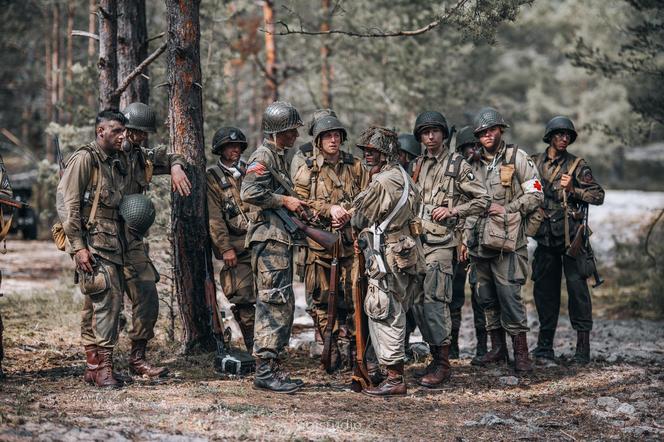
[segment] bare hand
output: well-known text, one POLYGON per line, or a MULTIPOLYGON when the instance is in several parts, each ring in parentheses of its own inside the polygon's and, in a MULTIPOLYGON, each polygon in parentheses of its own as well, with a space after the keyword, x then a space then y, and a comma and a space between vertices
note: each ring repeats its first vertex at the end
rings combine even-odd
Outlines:
POLYGON ((451 211, 447 208, 442 206, 441 207, 437 207, 433 210, 431 214, 434 221, 439 222, 447 218, 451 217, 456 216, 457 212, 455 208, 454 207, 451 211))
POLYGON ((338 205, 333 205, 330 209, 330 213, 332 220, 332 227, 336 229, 340 228, 348 222, 351 218, 351 214, 342 207, 338 205))
POLYGON ((288 210, 302 217, 304 214, 305 210, 308 205, 305 201, 300 200, 297 198, 290 196, 284 196, 282 204, 288 210))
POLYGON ((563 174, 561 178, 560 183, 561 188, 567 191, 568 192, 572 192, 573 188, 572 176, 568 174, 563 174))
POLYGON ((75 253, 74 257, 76 264, 77 268, 86 273, 93 273, 93 265, 95 262, 94 258, 91 253, 87 248, 79 250, 75 253))
POLYGON ((463 263, 467 261, 468 261, 468 249, 466 245, 465 244, 461 244, 459 250, 459 262, 463 263))
POLYGON ((488 213, 491 215, 502 215, 506 213, 505 207, 500 205, 496 203, 491 203, 491 205, 489 208, 488 213))
POLYGON ((232 268, 236 267, 238 262, 237 257, 237 255, 234 249, 229 249, 222 254, 222 258, 226 267, 232 268))
POLYGON ((189 196, 191 192, 191 184, 184 170, 181 165, 177 164, 171 167, 171 172, 172 190, 178 192, 182 196, 189 196))

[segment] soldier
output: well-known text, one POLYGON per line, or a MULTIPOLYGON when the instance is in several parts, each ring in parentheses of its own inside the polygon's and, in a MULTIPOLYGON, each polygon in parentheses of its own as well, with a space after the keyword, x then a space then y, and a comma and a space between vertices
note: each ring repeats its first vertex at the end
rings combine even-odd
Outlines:
POLYGON ((592 327, 592 317, 591 298, 586 279, 589 275, 584 273, 580 266, 588 251, 575 258, 565 254, 570 243, 574 240, 583 219, 582 212, 587 204, 599 205, 603 204, 605 192, 595 180, 592 171, 584 160, 569 153, 568 148, 578 137, 573 123, 568 117, 556 116, 547 123, 543 140, 548 146, 545 151, 533 157, 542 178, 544 193, 544 220, 534 238, 538 244, 534 256, 532 278, 534 282, 534 297, 540 324, 537 346, 533 352, 535 359, 554 360, 553 345, 560 307, 561 276, 564 271, 568 295, 568 309, 572 326, 577 332, 577 344, 573 362, 587 364, 590 360, 589 334, 592 327))
POLYGON ((398 163, 398 141, 396 132, 380 127, 371 127, 363 132, 357 145, 365 151, 365 158, 369 167, 380 167, 379 172, 373 175, 371 182, 353 201, 354 210, 351 221, 353 228, 360 232, 358 243, 367 258, 367 271, 369 286, 364 304, 365 312, 369 318, 370 339, 378 361, 387 368, 387 377, 380 385, 362 391, 371 396, 406 395, 407 389, 403 376, 405 353, 406 313, 410 306, 424 267, 423 255, 419 239, 411 234, 411 222, 416 220, 416 209, 419 202, 418 192, 413 181, 398 163))
POLYGON ((508 361, 505 330, 512 336, 516 372, 532 371, 532 364, 528 355, 527 334, 528 329, 526 311, 520 292, 527 276, 527 244, 524 226, 526 217, 539 207, 543 199, 543 195, 536 168, 525 152, 514 145, 506 143, 502 138, 504 130, 509 127, 499 112, 489 107, 480 110, 474 121, 474 133, 482 146, 480 157, 472 166, 477 178, 484 183, 492 198, 492 203, 488 210, 489 215, 502 215, 506 221, 508 214, 517 212, 522 216, 516 239, 515 251, 511 252, 487 247, 482 234, 489 222, 486 216, 473 223, 468 238, 468 249, 477 270, 478 282, 478 296, 485 312, 486 328, 491 338, 491 350, 478 360, 481 365, 508 361))
MULTIPOLYGON (((12 190, 2 157, 0 155, 0 195, 10 198, 12 198, 13 194, 12 190)), ((3 242, 11 226, 11 218, 6 225, 3 215, 3 208, 0 204, 0 242, 3 242)), ((1 314, 0 317, 0 380, 6 378, 2 366, 2 362, 4 357, 3 336, 4 329, 1 314)), ((2 281, 2 274, 0 268, 0 286, 2 281)), ((2 251, 1 253, 6 253, 6 251, 2 251)))
MULTIPOLYGON (((131 326, 128 333, 131 341, 131 350, 129 360, 129 368, 134 374, 150 377, 164 377, 168 372, 168 368, 151 366, 146 359, 147 342, 154 337, 154 327, 158 318, 159 302, 156 284, 159 279, 159 275, 148 254, 148 245, 140 231, 147 232, 147 226, 130 226, 125 218, 125 233, 127 244, 124 256, 123 272, 125 280, 125 292, 131 303, 131 326)), ((146 193, 153 175, 171 174, 172 189, 184 197, 190 194, 191 185, 185 173, 186 163, 181 155, 167 153, 167 147, 163 145, 153 149, 146 149, 142 147, 148 139, 148 133, 156 133, 156 115, 148 105, 138 102, 130 104, 122 111, 126 119, 126 131, 122 145, 123 151, 120 157, 124 167, 124 182, 122 191, 125 196, 146 193)), ((144 199, 134 199, 133 207, 148 210, 153 206, 144 199)), ((94 347, 85 351, 90 359, 94 360, 94 347)))
MULTIPOLYGON (((352 199, 365 187, 367 174, 360 159, 356 158, 351 154, 340 150, 347 137, 346 129, 335 116, 327 115, 315 121, 312 129, 315 156, 307 158, 293 177, 295 189, 300 198, 307 201, 323 228, 330 231, 337 230, 341 236, 341 245, 338 256, 340 293, 338 297, 337 320, 333 327, 332 368, 350 367, 352 361, 352 347, 354 347, 352 286, 351 273, 354 255, 352 233, 349 225, 344 226, 350 218, 352 199)), ((328 310, 327 296, 329 291, 330 267, 333 256, 314 241, 309 239, 305 278, 305 286, 308 310, 320 335, 323 335, 328 322, 327 314, 328 310)))
POLYGON ((220 277, 221 288, 229 301, 234 304, 231 309, 240 328, 247 351, 252 352, 253 348, 255 309, 254 279, 251 267, 251 252, 244 246, 249 223, 248 208, 240 199, 241 183, 246 170, 246 165, 240 158, 248 145, 245 135, 240 129, 233 127, 222 127, 215 134, 212 141, 212 153, 220 156, 218 162, 207 169, 207 193, 210 234, 215 257, 223 261, 220 277))
POLYGON ((112 110, 104 110, 97 115, 95 123, 96 141, 77 149, 69 159, 57 188, 56 201, 57 210, 68 242, 66 251, 73 255, 80 280, 80 288, 85 297, 81 326, 81 337, 86 350, 87 365, 84 378, 99 387, 118 387, 119 383, 113 373, 113 350, 118 338, 118 325, 122 302, 124 282, 123 271, 123 249, 126 239, 118 211, 123 194, 124 178, 122 174, 124 170, 117 152, 122 148, 126 120, 123 114, 112 110), (96 358, 91 357, 92 349, 96 350, 96 358))
MULTIPOLYGON (((289 167, 289 171, 291 179, 294 179, 295 175, 300 169, 301 166, 306 162, 307 158, 311 158, 315 156, 313 138, 312 141, 303 144, 296 149, 291 149, 285 154, 286 163, 289 167)), ((337 117, 336 113, 331 109, 318 109, 313 113, 312 117, 307 126, 307 132, 309 136, 314 137, 314 125, 319 119, 328 116, 337 117)))
POLYGON ((410 133, 403 133, 398 136, 399 144, 399 162, 406 172, 411 172, 413 160, 421 155, 421 146, 419 141, 410 133))
POLYGON ((307 206, 305 202, 288 194, 293 188, 284 159, 284 151, 292 147, 298 136, 298 127, 303 126, 298 111, 289 103, 276 101, 268 105, 263 114, 262 127, 265 137, 262 143, 251 156, 240 194, 243 202, 251 205, 252 219, 257 219, 249 225, 246 243, 252 252, 252 269, 256 277, 256 309, 253 352, 257 362, 254 384, 256 388, 282 393, 293 393, 303 386, 302 380, 291 378, 280 366, 280 359, 290 339, 294 310, 294 298, 291 267, 292 247, 296 241, 286 229, 283 222, 273 209, 284 208, 291 212, 303 216, 307 206))
POLYGON ((422 197, 419 213, 423 227, 423 244, 426 266, 423 288, 413 303, 413 312, 418 326, 431 350, 432 360, 425 370, 417 373, 419 385, 432 388, 450 380, 449 354, 452 324, 450 313, 450 304, 452 296, 454 268, 458 260, 457 251, 461 238, 460 219, 483 213, 490 206, 490 198, 482 182, 475 178, 470 166, 459 153, 452 152, 444 142, 449 135, 447 121, 441 113, 434 111, 424 111, 416 118, 413 134, 417 140, 425 145, 427 151, 415 161, 413 177, 422 197))
MULTIPOLYGON (((459 347, 458 340, 462 317, 462 308, 465 301, 465 286, 467 277, 470 286, 471 294, 471 301, 476 337, 476 359, 487 353, 487 338, 484 313, 478 301, 476 292, 477 284, 477 274, 473 265, 460 257, 459 262, 455 269, 453 284, 453 293, 450 305, 451 327, 450 359, 459 359, 459 347)), ((470 126, 465 126, 456 134, 455 151, 460 154, 471 164, 475 159, 477 148, 477 141, 470 126)), ((462 254, 467 258, 467 253, 462 254)))

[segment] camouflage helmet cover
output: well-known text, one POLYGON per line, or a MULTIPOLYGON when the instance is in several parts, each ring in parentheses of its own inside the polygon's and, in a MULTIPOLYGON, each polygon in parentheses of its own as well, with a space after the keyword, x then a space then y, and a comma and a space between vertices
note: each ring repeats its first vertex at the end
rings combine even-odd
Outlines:
POLYGON ((398 136, 400 150, 408 153, 416 157, 421 156, 421 145, 413 135, 409 133, 403 133, 398 136))
POLYGON ((390 158, 396 158, 398 151, 398 140, 397 133, 387 128, 372 126, 361 133, 357 146, 362 149, 370 148, 378 150, 390 158))
POLYGON ((419 114, 416 119, 413 131, 413 134, 418 142, 421 142, 420 132, 427 127, 440 127, 446 138, 449 136, 449 130, 447 120, 440 112, 434 111, 426 111, 419 114))
POLYGON ((470 144, 474 144, 478 141, 475 135, 471 126, 465 126, 460 129, 456 136, 455 149, 457 151, 465 146, 470 144))
POLYGON ((312 130, 312 134, 314 141, 317 141, 319 136, 325 132, 336 130, 341 131, 341 143, 345 142, 347 138, 347 132, 345 128, 341 122, 334 116, 330 115, 321 118, 316 121, 313 126, 312 130))
POLYGON ((128 105, 122 112, 127 120, 125 127, 146 132, 156 132, 156 115, 149 105, 139 102, 135 102, 128 105))
POLYGON ((473 132, 476 134, 484 130, 492 127, 499 126, 506 128, 510 127, 506 122, 501 114, 495 109, 491 107, 486 107, 481 109, 477 114, 474 119, 474 127, 473 132))
POLYGON ((297 110, 293 105, 287 102, 276 101, 268 105, 263 114, 262 125, 262 129, 265 134, 274 134, 301 127, 303 123, 297 110))
POLYGON ((154 222, 156 214, 155 208, 150 198, 143 194, 133 194, 124 196, 120 203, 119 212, 122 218, 130 230, 141 236, 145 234, 154 222))
POLYGON ((318 109, 314 112, 310 121, 309 121, 307 129, 308 135, 313 137, 313 132, 314 126, 318 120, 324 117, 329 116, 337 117, 336 112, 331 109, 324 108, 326 109, 318 109))
POLYGON ((569 144, 573 144, 578 135, 575 129, 575 127, 571 119, 567 117, 563 116, 556 116, 549 121, 546 125, 545 132, 543 139, 544 143, 550 143, 554 133, 560 131, 566 131, 570 133, 570 140, 569 144))
POLYGON ((223 127, 218 130, 215 133, 212 140, 212 153, 216 155, 220 155, 223 149, 224 145, 231 143, 239 143, 242 147, 242 152, 246 149, 248 145, 246 137, 242 131, 235 127, 223 127))

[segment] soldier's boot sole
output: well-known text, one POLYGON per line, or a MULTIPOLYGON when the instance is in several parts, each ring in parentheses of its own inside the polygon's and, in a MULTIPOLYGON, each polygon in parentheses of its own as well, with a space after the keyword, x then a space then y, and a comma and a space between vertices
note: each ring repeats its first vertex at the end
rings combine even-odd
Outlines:
POLYGON ((297 392, 301 389, 301 387, 294 384, 295 386, 294 388, 286 390, 276 390, 269 387, 257 386, 259 385, 253 384, 252 389, 259 391, 266 391, 279 394, 293 394, 297 392))

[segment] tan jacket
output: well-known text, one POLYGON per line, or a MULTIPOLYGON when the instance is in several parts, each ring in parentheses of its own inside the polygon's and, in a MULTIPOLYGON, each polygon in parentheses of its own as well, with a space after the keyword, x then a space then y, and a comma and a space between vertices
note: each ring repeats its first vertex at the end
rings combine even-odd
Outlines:
POLYGON ((69 159, 57 188, 56 207, 66 235, 71 245, 71 249, 66 251, 73 253, 87 247, 92 253, 117 264, 123 264, 123 252, 126 240, 120 222, 118 210, 121 199, 124 179, 117 153, 107 154, 93 142, 76 150, 69 159), (93 183, 93 169, 97 169, 97 173, 100 178, 101 193, 96 215, 92 226, 85 226, 88 221, 97 185, 96 178, 93 183))
MULTIPOLYGON (((214 254, 220 260, 224 252, 233 249, 238 253, 245 249, 245 239, 249 223, 248 210, 248 205, 242 202, 240 198, 240 192, 243 175, 237 178, 219 162, 207 169, 207 195, 210 233, 214 254)), ((239 173, 244 174, 246 170, 243 163, 237 167, 239 173)))
POLYGON ((12 197, 12 191, 7 172, 4 166, 4 163, 0 155, 0 193, 8 197, 12 197))

